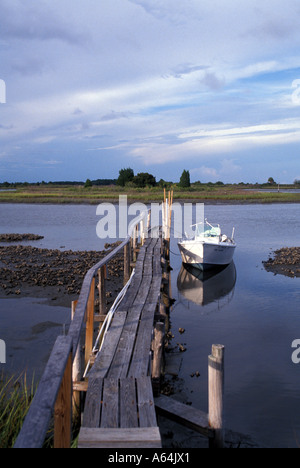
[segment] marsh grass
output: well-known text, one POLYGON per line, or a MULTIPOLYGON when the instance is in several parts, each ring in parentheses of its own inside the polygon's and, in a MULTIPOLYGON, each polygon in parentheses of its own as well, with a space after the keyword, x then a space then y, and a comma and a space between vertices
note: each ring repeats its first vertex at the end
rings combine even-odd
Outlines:
MULTIPOLYGON (((163 197, 163 191, 161 187, 155 187, 142 189, 129 187, 107 186, 94 186, 86 189, 82 186, 58 186, 52 185, 42 186, 29 186, 25 187, 20 187, 11 192, 0 192, 0 203, 39 203, 62 204, 98 204, 104 201, 115 202, 119 202, 119 195, 127 195, 129 202, 138 201, 146 203, 155 202, 161 202, 163 197)), ((196 184, 187 189, 174 185, 174 200, 179 201, 201 202, 216 203, 221 202, 226 203, 269 203, 300 202, 300 193, 279 193, 275 190, 269 193, 249 189, 245 190, 235 185, 225 185, 221 186, 217 185, 204 184, 198 185, 196 184)))
POLYGON ((0 448, 12 448, 20 431, 34 395, 36 387, 33 378, 30 385, 28 385, 26 371, 17 377, 13 376, 0 375, 0 448))

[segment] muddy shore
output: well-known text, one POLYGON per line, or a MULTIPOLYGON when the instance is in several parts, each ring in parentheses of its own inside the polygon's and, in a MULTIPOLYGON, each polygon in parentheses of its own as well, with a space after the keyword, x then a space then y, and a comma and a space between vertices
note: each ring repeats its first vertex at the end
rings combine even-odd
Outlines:
POLYGON ((296 277, 300 277, 300 247, 294 247, 290 248, 282 248, 274 252, 274 258, 270 257, 267 261, 263 262, 264 267, 268 272, 272 272, 276 275, 279 274, 295 278, 296 277))
MULTIPOLYGON (((111 243, 105 251, 65 251, 44 249, 21 245, 0 246, 0 298, 15 297, 26 297, 45 298, 53 305, 69 307, 72 301, 78 299, 84 277, 89 269, 104 258, 116 245, 111 243)), ((123 263, 122 254, 120 254, 108 264, 107 298, 107 304, 111 304, 123 286, 123 263)))

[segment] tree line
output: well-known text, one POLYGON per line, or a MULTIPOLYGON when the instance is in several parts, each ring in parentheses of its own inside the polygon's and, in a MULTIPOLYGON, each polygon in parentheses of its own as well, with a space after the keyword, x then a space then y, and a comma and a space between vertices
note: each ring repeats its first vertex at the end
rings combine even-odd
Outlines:
MULTIPOLYGON (((34 183, 22 182, 9 183, 8 181, 0 183, 0 189, 13 189, 18 187, 37 186, 83 186, 86 188, 90 188, 94 186, 108 186, 115 185, 123 187, 142 188, 150 187, 170 188, 174 183, 174 182, 161 179, 157 182, 155 177, 151 174, 147 172, 142 172, 135 175, 133 168, 124 168, 119 171, 119 175, 117 179, 97 179, 93 180, 89 179, 85 181, 51 181, 47 182, 43 181, 34 183)), ((191 187, 190 173, 189 170, 183 170, 178 184, 176 183, 179 188, 187 188, 191 187)), ((248 184, 241 181, 239 185, 251 185, 274 186, 278 184, 271 176, 265 184, 248 184)), ((208 186, 213 185, 221 186, 225 185, 221 180, 214 183, 210 182, 203 184, 208 186)), ((294 179, 294 187, 300 187, 300 179, 294 179)), ((195 181, 192 186, 203 185, 200 181, 195 181)))
MULTIPOLYGON (((174 183, 173 182, 169 182, 162 179, 158 182, 157 182, 155 177, 151 174, 147 173, 138 173, 136 176, 132 168, 124 168, 119 171, 119 176, 117 180, 117 185, 124 187, 126 186, 129 187, 143 188, 148 187, 154 187, 158 186, 163 188, 167 188, 174 183)), ((179 186, 183 188, 187 188, 191 186, 190 178, 190 174, 188 170, 184 170, 180 179, 179 186)))

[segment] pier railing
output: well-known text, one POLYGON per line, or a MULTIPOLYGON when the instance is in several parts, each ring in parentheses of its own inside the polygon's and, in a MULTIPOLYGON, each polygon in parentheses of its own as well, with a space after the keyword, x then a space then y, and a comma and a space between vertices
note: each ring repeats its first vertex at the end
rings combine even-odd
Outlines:
MULTIPOLYGON (((67 448, 71 447, 72 427, 72 416, 74 405, 73 383, 74 379, 74 366, 78 361, 78 355, 83 346, 85 351, 84 360, 85 367, 90 360, 92 355, 95 320, 104 321, 106 309, 106 301, 105 280, 107 273, 107 266, 115 257, 123 252, 124 256, 124 285, 130 279, 131 269, 136 259, 139 243, 143 244, 144 239, 150 229, 151 215, 151 210, 141 214, 134 222, 126 239, 102 260, 90 269, 85 276, 78 301, 73 304, 73 316, 67 336, 59 336, 54 345, 52 352, 25 420, 14 447, 19 448, 39 448, 43 446, 50 424, 54 419, 54 448, 67 448), (95 315, 95 308, 97 289, 98 295, 99 311, 95 315), (96 288, 97 278, 99 283, 96 288)), ((77 385, 79 389, 83 373, 77 366, 77 385)))

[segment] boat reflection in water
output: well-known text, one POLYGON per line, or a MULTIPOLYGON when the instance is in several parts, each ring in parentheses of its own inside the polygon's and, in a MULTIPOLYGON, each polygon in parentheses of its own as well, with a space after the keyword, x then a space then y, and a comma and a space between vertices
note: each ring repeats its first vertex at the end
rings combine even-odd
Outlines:
POLYGON ((236 279, 236 268, 233 261, 231 264, 224 267, 218 267, 208 271, 202 271, 189 264, 182 265, 177 281, 177 287, 180 294, 186 299, 198 305, 204 306, 213 303, 217 302, 226 297, 232 292, 229 302, 233 296, 236 279))

